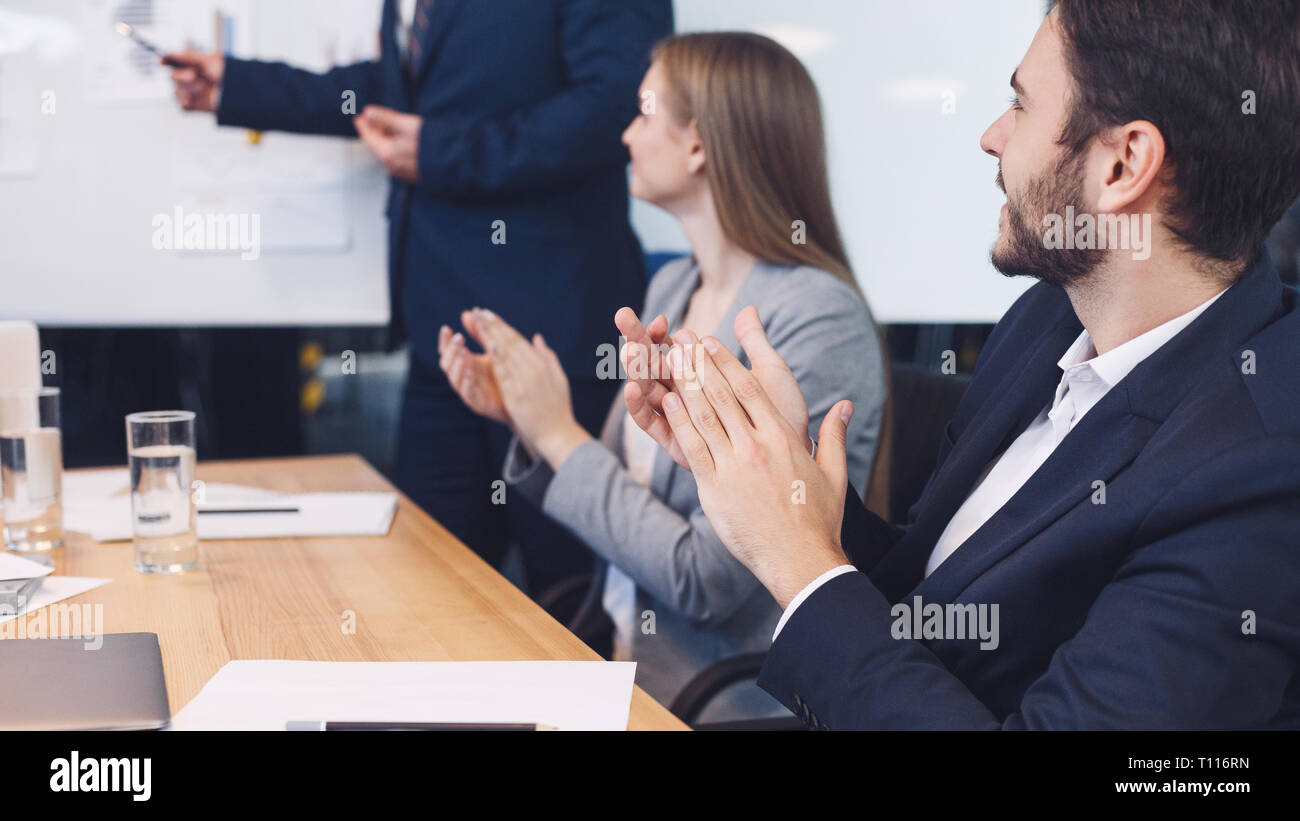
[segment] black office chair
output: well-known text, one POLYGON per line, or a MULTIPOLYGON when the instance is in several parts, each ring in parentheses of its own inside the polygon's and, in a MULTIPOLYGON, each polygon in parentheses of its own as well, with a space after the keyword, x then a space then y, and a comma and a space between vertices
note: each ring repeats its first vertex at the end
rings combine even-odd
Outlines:
POLYGON ((894 364, 891 368, 891 402, 900 412, 893 415, 889 447, 891 454, 907 454, 905 459, 890 459, 888 466, 888 480, 889 494, 886 519, 895 524, 905 524, 908 510, 918 500, 933 469, 947 424, 951 419, 972 377, 965 374, 942 374, 919 366, 894 364))
POLYGON ((598 579, 590 573, 583 573, 560 580, 544 591, 537 599, 538 604, 602 657, 609 658, 613 651, 613 624, 605 612, 601 604, 604 582, 603 573, 598 579))
POLYGON ((705 723, 700 723, 698 719, 710 702, 719 694, 732 685, 757 678, 766 657, 766 653, 749 653, 735 656, 716 662, 695 676, 677 696, 668 708, 673 714, 696 730, 703 731, 802 731, 808 729, 800 719, 792 715, 767 718, 705 723))

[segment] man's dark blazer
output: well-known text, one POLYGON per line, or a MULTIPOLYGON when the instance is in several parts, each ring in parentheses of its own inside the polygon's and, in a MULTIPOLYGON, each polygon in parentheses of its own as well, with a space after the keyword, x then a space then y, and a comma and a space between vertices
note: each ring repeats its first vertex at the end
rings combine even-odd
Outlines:
POLYGON ((653 43, 672 32, 670 0, 437 0, 432 7, 423 56, 408 80, 394 43, 395 1, 386 0, 382 13, 380 59, 315 74, 277 63, 228 59, 218 109, 218 123, 262 129, 354 136, 353 113, 372 103, 422 115, 418 185, 394 180, 388 205, 390 267, 395 320, 404 323, 415 355, 436 364, 436 333, 443 322, 459 329, 459 311, 475 306, 489 307, 527 333, 541 332, 572 374, 594 379, 598 344, 612 339, 612 313, 623 305, 639 306, 646 286, 640 246, 629 225, 626 174, 627 153, 619 136, 637 112, 637 92, 653 43), (505 244, 492 243, 495 224, 505 225, 505 244))
POLYGON ((1055 363, 1083 328, 1062 289, 1041 283, 1028 290, 995 327, 943 441, 935 470, 905 529, 892 527, 856 505, 848 505, 842 534, 846 551, 861 573, 846 573, 821 586, 792 614, 768 655, 759 683, 812 726, 835 728, 1035 729, 1272 728, 1300 725, 1300 314, 1267 256, 1174 338, 1138 365, 1091 409, 1019 491, 927 578, 923 568, 937 539, 984 469, 1052 399, 1062 372, 1055 363), (977 640, 893 639, 891 604, 915 602, 998 604, 1000 635, 996 649, 981 650, 977 640))

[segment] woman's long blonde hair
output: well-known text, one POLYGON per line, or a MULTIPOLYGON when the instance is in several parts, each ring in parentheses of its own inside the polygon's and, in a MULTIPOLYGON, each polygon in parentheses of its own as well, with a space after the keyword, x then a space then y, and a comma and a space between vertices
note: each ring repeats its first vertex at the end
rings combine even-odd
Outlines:
POLYGON ((784 47, 762 35, 743 32, 710 32, 675 35, 660 42, 651 54, 664 71, 671 108, 682 126, 695 121, 705 148, 707 178, 721 227, 728 239, 759 259, 794 265, 810 265, 829 272, 857 289, 831 205, 821 107, 816 87, 802 63, 784 47), (803 242, 795 241, 802 223, 803 242))
MULTIPOLYGON (((681 125, 695 121, 706 151, 706 175, 722 231, 730 241, 761 260, 820 268, 847 283, 862 297, 847 258, 831 203, 821 105, 815 84, 802 63, 784 47, 765 36, 744 32, 711 32, 676 35, 661 41, 651 53, 665 73, 670 104, 681 125), (803 243, 794 241, 799 222, 803 222, 803 243)), ((887 518, 892 422, 889 358, 884 337, 877 325, 886 389, 879 436, 865 501, 870 509, 887 518)))

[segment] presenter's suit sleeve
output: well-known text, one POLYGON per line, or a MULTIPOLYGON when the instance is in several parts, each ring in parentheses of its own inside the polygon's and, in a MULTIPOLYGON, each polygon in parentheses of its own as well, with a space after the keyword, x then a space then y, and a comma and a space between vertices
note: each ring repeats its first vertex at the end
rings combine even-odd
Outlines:
POLYGON ((421 129, 419 145, 419 185, 434 195, 451 198, 527 193, 566 183, 590 170, 627 163, 627 153, 619 137, 637 112, 637 92, 653 43, 672 32, 672 12, 669 0, 566 0, 562 6, 559 33, 567 87, 550 97, 487 119, 466 119, 454 114, 426 117, 421 129))
POLYGON ((1300 648, 1300 554, 1293 535, 1300 530, 1300 442, 1270 437, 1248 441, 1214 457, 1171 485, 1134 535, 1134 547, 1096 600, 1079 632, 1057 649, 1044 673, 1027 687, 1015 712, 998 717, 920 641, 891 638, 891 605, 863 573, 846 573, 824 584, 802 603, 774 642, 758 683, 786 706, 831 729, 1195 729, 1262 728, 1277 712, 1294 673, 1294 659, 1300 648), (1243 630, 1245 610, 1255 614, 1255 630, 1243 630))
POLYGON ((238 59, 227 57, 217 112, 217 124, 300 133, 357 137, 352 118, 369 103, 383 103, 380 93, 380 62, 368 61, 340 67, 318 74, 281 63, 238 59), (350 91, 355 100, 346 96, 350 91))

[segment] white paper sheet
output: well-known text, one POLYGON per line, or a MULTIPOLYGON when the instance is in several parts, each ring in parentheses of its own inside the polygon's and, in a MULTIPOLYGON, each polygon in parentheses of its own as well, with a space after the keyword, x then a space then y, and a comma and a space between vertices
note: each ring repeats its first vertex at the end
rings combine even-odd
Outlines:
POLYGON ((48 575, 53 572, 54 568, 12 553, 0 551, 0 581, 27 579, 48 575))
POLYGON ((18 613, 10 613, 0 610, 0 625, 47 606, 107 584, 112 580, 103 578, 63 576, 52 575, 45 578, 38 589, 31 597, 24 610, 18 613))
MULTIPOLYGON (((299 507, 299 513, 211 514, 200 513, 198 517, 198 534, 201 539, 281 538, 342 535, 361 536, 381 536, 387 534, 397 507, 397 495, 389 493, 322 493, 277 496, 273 504, 299 507)), ((225 501, 215 502, 210 494, 206 508, 213 509, 236 506, 225 501)))
POLYGON ((238 660, 227 663, 172 720, 172 730, 283 730, 288 721, 395 721, 505 723, 541 723, 563 730, 626 730, 628 721, 635 668, 635 662, 538 661, 494 662, 335 662, 238 660))
POLYGON ((63 530, 90 534, 96 542, 128 540, 132 538, 131 503, 128 497, 84 500, 65 500, 63 508, 63 530))
POLYGON ((64 473, 62 490, 64 503, 110 498, 129 489, 129 475, 126 468, 108 468, 95 470, 82 470, 64 473))
MULTIPOLYGON (((286 538, 320 536, 381 536, 387 534, 397 507, 397 494, 364 492, 287 494, 256 488, 218 483, 207 483, 200 509, 274 505, 299 508, 299 513, 198 514, 199 539, 286 538)), ((98 543, 132 539, 131 505, 129 495, 109 498, 66 498, 64 506, 64 529, 87 533, 98 543)))

